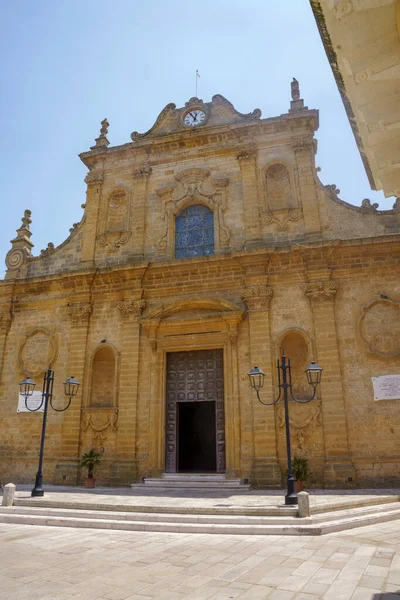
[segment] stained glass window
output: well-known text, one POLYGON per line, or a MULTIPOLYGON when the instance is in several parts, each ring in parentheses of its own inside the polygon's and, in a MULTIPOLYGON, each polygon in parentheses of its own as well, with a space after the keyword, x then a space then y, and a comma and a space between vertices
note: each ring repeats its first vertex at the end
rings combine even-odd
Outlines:
POLYGON ((213 211, 202 205, 192 205, 185 209, 176 217, 175 224, 175 257, 179 258, 201 256, 205 256, 214 254, 214 228, 213 211))

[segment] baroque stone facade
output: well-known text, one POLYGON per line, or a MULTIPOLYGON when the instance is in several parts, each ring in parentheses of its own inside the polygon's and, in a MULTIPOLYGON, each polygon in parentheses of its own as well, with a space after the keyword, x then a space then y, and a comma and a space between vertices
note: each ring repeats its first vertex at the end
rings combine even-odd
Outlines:
POLYGON ((181 109, 169 103, 148 132, 131 134, 132 142, 112 148, 107 139, 109 123, 105 118, 94 146, 79 156, 88 169, 83 219, 72 227, 69 238, 56 249, 51 243, 38 257, 32 254, 30 211, 26 211, 6 259, 7 273, 0 286, 0 363, 1 373, 0 458, 4 481, 31 482, 36 468, 41 422, 40 414, 17 413, 18 382, 27 374, 35 378, 40 389, 41 372, 50 362, 56 372, 55 395, 62 398, 64 378, 73 375, 83 384, 66 413, 49 413, 45 452, 45 477, 48 482, 75 484, 83 479, 78 465, 80 455, 93 446, 104 454, 97 476, 102 484, 127 485, 146 476, 159 476, 166 470, 209 470, 249 480, 255 485, 279 487, 286 460, 282 405, 267 407, 258 403, 249 386, 247 372, 256 363, 266 373, 263 395, 268 401, 277 395, 276 361, 283 349, 293 362, 293 389, 297 395, 308 394, 303 371, 312 359, 325 368, 317 398, 309 404, 290 406, 294 454, 308 457, 314 484, 330 487, 399 484, 397 465, 400 459, 400 400, 374 402, 371 377, 400 373, 399 318, 400 206, 385 212, 363 200, 359 208, 342 201, 335 185, 325 186, 318 180, 315 160, 318 111, 305 108, 296 79, 293 83, 290 110, 279 117, 262 119, 259 109, 245 116, 219 94, 207 103, 194 97, 181 109), (195 437, 202 440, 201 452, 193 446, 195 437))

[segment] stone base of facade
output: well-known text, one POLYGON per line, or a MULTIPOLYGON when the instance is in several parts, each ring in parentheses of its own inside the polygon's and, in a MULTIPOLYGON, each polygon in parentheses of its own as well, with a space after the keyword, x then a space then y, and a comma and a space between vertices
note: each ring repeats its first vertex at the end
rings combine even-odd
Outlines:
POLYGON ((132 459, 120 459, 113 462, 110 472, 109 480, 107 485, 109 485, 112 487, 128 487, 139 480, 137 465, 136 461, 132 459))
POLYGON ((253 465, 253 467, 250 478, 250 483, 253 488, 282 488, 282 473, 280 468, 278 462, 258 462, 253 465))
POLYGON ((350 461, 337 462, 334 461, 330 462, 325 462, 324 475, 325 487, 326 489, 335 488, 351 488, 356 486, 356 474, 354 466, 350 461))
POLYGON ((78 484, 78 475, 79 461, 75 458, 66 458, 59 460, 55 467, 52 483, 56 485, 69 485, 73 486, 78 484))

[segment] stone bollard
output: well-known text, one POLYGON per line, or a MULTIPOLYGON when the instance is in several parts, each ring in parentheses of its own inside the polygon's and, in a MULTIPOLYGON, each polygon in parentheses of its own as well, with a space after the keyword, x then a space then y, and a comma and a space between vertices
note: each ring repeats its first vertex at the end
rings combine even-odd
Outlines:
POLYGON ((309 517, 310 515, 310 506, 309 495, 307 492, 303 491, 298 493, 298 509, 299 517, 302 518, 309 517))
POLYGON ((2 506, 12 506, 14 497, 15 495, 16 487, 14 484, 10 483, 5 485, 3 489, 3 493, 2 506))

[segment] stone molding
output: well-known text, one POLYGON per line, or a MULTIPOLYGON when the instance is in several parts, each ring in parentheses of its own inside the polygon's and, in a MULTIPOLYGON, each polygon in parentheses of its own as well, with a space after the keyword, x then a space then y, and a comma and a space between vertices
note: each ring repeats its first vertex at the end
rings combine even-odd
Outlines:
POLYGON ((117 305, 117 307, 120 312, 121 317, 126 320, 133 319, 138 319, 141 315, 146 306, 146 301, 142 299, 140 300, 121 301, 117 305))
POLYGON ((92 310, 92 306, 90 302, 83 302, 79 303, 67 303, 67 314, 71 316, 73 325, 86 325, 89 321, 92 310))
POLYGON ((336 282, 332 281, 319 281, 313 282, 307 284, 305 288, 305 293, 308 298, 311 302, 322 302, 328 300, 334 300, 338 290, 338 286, 336 282))
POLYGON ((273 296, 273 292, 272 287, 268 286, 253 286, 245 289, 242 293, 242 297, 249 311, 264 310, 268 310, 270 302, 273 296))

